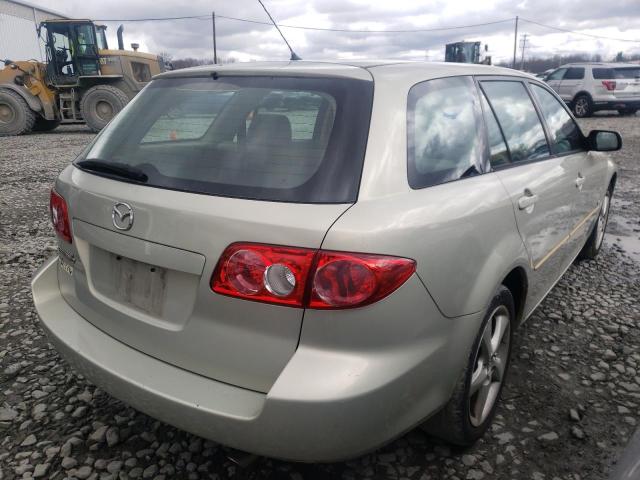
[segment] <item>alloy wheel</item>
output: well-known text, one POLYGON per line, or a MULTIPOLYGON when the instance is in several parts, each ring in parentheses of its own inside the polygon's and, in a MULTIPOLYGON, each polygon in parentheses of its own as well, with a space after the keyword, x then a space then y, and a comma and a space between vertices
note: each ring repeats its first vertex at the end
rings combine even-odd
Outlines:
POLYGON ((588 104, 588 100, 584 97, 579 97, 581 98, 578 98, 575 104, 575 112, 578 117, 583 117, 587 115, 589 106, 588 104))
POLYGON ((498 397, 505 375, 509 356, 511 336, 510 331, 510 315, 506 306, 500 305, 492 313, 485 327, 475 355, 474 369, 471 378, 469 392, 469 418, 472 425, 479 428, 491 413, 498 397))

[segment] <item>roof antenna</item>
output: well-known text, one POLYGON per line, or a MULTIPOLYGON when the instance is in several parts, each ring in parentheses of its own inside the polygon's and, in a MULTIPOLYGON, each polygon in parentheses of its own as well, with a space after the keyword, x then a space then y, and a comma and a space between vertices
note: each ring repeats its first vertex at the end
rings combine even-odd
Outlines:
POLYGON ((291 53, 291 55, 290 60, 294 61, 301 60, 303 60, 295 53, 285 37, 273 18, 263 3, 262 0, 258 0, 258 1, 268 16, 286 44, 289 49, 291 53))

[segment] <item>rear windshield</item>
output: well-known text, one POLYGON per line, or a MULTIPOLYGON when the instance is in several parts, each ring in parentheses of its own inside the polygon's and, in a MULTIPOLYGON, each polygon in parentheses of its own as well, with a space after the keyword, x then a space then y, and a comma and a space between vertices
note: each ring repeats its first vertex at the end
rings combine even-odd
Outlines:
MULTIPOLYGON (((155 80, 127 106, 76 161, 87 160, 136 169, 146 177, 142 183, 151 186, 206 194, 275 201, 310 203, 350 203, 356 201, 368 133, 374 83, 362 80, 318 78, 214 76, 200 78, 168 78, 155 80)), ((108 171, 104 174, 91 168, 91 173, 118 178, 108 171)))

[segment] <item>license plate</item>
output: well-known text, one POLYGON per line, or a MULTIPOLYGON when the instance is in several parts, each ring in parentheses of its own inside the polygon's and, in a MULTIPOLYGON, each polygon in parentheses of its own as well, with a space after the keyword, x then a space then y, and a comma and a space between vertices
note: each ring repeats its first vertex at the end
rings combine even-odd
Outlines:
POLYGON ((130 304, 147 313, 158 316, 162 316, 166 291, 167 273, 166 269, 117 255, 111 254, 111 262, 113 275, 112 280, 115 290, 115 296, 117 301, 130 304))
POLYGON ((58 262, 61 270, 72 276, 73 274, 73 266, 72 266, 66 262, 60 257, 58 257, 58 262))

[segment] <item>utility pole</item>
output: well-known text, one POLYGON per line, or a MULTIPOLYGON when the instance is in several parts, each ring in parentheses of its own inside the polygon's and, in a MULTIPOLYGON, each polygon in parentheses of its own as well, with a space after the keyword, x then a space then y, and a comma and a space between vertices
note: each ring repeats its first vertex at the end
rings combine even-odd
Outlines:
POLYGON ((515 18, 515 23, 514 42, 513 59, 512 68, 515 69, 516 67, 517 44, 518 32, 518 21, 519 17, 517 15, 515 18))
POLYGON ((216 34, 215 12, 212 12, 212 24, 213 44, 214 60, 214 64, 218 63, 217 59, 217 55, 216 34))
POLYGON ((521 61, 520 70, 524 70, 524 62, 525 50, 527 45, 527 41, 529 36, 527 33, 523 34, 523 38, 521 40, 521 61))

